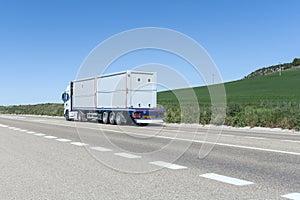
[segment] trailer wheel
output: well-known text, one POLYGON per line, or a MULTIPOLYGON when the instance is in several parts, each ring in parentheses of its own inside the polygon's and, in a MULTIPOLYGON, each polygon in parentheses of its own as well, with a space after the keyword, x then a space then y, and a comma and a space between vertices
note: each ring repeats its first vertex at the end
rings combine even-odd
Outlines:
POLYGON ((115 125, 116 120, 116 116, 115 112, 110 112, 109 117, 109 123, 113 125, 114 123, 115 125))
POLYGON ((102 121, 104 124, 108 124, 108 112, 103 112, 102 121))
POLYGON ((122 112, 118 112, 116 115, 116 117, 115 121, 117 125, 120 125, 128 123, 127 122, 127 121, 122 112))

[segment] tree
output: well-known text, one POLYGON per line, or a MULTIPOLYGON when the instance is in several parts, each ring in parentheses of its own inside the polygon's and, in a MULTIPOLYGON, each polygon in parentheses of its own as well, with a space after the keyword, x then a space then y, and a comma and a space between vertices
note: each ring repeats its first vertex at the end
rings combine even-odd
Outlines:
POLYGON ((293 66, 297 66, 300 65, 300 58, 295 58, 292 63, 293 66))

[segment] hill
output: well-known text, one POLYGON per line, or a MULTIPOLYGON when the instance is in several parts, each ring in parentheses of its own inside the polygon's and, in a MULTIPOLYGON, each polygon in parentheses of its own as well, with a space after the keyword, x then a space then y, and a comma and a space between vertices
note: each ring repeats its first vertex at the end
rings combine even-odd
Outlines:
POLYGON ((278 72, 293 68, 298 67, 300 66, 300 58, 294 58, 294 60, 292 62, 288 63, 280 64, 267 67, 262 68, 255 71, 244 77, 245 79, 269 74, 276 72, 278 72))
MULTIPOLYGON (((227 125, 236 126, 257 126, 270 127, 291 128, 300 129, 300 68, 291 68, 280 73, 276 72, 271 74, 225 83, 224 86, 226 91, 227 105, 227 116, 225 122, 227 125)), ((167 117, 167 122, 183 122, 176 116, 180 115, 181 109, 180 111, 178 103, 172 91, 158 92, 158 103, 163 106, 168 110, 167 117)), ((208 88, 206 86, 193 88, 197 96, 201 112, 199 121, 203 124, 209 124, 211 118, 210 113, 210 98, 208 88)), ((185 89, 175 91, 184 95, 185 89)))

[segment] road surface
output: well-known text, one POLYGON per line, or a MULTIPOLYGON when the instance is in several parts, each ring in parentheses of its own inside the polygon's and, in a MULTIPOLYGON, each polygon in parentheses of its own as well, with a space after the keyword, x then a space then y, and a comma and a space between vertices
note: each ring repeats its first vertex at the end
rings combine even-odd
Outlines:
POLYGON ((0 167, 1 171, 0 192, 0 199, 300 199, 300 134, 265 131, 253 131, 238 129, 224 129, 221 133, 218 128, 207 128, 194 125, 186 126, 173 125, 140 127, 104 125, 91 122, 69 122, 59 118, 31 116, 0 115, 0 167))

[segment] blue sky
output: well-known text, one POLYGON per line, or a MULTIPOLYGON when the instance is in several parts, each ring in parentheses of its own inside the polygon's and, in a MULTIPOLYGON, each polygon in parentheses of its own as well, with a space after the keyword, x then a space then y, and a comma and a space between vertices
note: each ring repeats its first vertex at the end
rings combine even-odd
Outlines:
MULTIPOLYGON (((227 0, 163 1, 159 0, 145 1, 140 0, 116 1, 93 1, 89 0, 67 1, 50 0, 40 1, 36 0, 18 1, 14 0, 8 1, 0 0, 0 67, 1 71, 0 88, 0 105, 31 104, 53 102, 61 102, 60 97, 67 84, 76 77, 79 67, 91 50, 104 40, 113 35, 131 29, 145 27, 160 27, 172 29, 187 35, 195 40, 204 47, 216 64, 224 81, 236 80, 261 67, 292 61, 293 57, 300 57, 300 14, 299 10, 300 1, 296 0, 227 0)), ((137 64, 133 57, 117 63, 123 65, 120 70, 127 66, 137 64)), ((150 61, 154 62, 157 56, 149 53, 150 61)), ((197 85, 197 80, 193 80, 192 85, 197 85)), ((143 62, 143 56, 139 56, 140 62, 143 62)), ((150 62, 146 58, 144 62, 150 62)), ((176 64, 180 66, 180 61, 176 64)), ((203 84, 199 80, 199 85, 203 84)))

